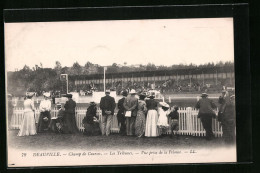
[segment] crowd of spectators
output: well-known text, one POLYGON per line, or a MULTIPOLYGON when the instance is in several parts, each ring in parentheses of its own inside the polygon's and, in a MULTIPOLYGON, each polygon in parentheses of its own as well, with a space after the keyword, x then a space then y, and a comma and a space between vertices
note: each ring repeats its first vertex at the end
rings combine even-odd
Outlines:
MULTIPOLYGON (((131 91, 129 90, 134 89, 139 93, 144 92, 151 90, 156 90, 161 92, 162 93, 173 93, 194 92, 199 92, 203 91, 210 92, 219 92, 221 91, 223 86, 232 86, 232 84, 228 81, 218 81, 216 84, 216 81, 210 80, 199 81, 194 79, 190 79, 182 80, 177 81, 172 79, 168 79, 170 80, 162 81, 158 81, 154 82, 154 81, 147 82, 137 81, 139 82, 131 81, 125 82, 117 81, 113 83, 110 83, 106 84, 106 89, 110 89, 112 91, 116 91, 116 92, 119 96, 122 92, 124 90, 131 91)), ((87 84, 77 85, 75 91, 82 93, 86 95, 91 95, 93 91, 101 91, 105 90, 103 84, 97 84, 91 83, 93 84, 87 84)))

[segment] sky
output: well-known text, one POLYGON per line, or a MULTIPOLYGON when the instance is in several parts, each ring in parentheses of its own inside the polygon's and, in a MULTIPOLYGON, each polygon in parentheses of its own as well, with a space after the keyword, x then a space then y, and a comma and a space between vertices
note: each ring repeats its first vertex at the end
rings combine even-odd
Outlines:
POLYGON ((234 62, 233 18, 202 18, 200 19, 170 19, 148 20, 124 20, 102 21, 55 22, 12 23, 5 23, 5 66, 7 71, 12 71, 23 68, 25 64, 31 67, 42 64, 44 68, 53 68, 56 61, 60 61, 62 66, 71 66, 75 61, 84 66, 87 61, 103 66, 112 65, 113 63, 122 64, 127 63, 127 65, 153 63, 156 65, 163 65, 170 66, 176 64, 202 64, 210 62, 229 61, 234 62))

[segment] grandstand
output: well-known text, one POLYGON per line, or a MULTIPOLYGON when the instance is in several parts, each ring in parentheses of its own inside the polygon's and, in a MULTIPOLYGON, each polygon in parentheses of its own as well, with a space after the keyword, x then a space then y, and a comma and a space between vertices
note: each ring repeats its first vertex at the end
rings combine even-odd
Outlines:
MULTIPOLYGON (((235 83, 234 71, 234 67, 230 65, 230 68, 223 68, 219 67, 209 68, 191 68, 168 70, 142 71, 127 72, 121 73, 106 73, 106 88, 114 90, 120 93, 121 90, 126 89, 133 89, 142 90, 151 88, 159 90, 162 92, 189 92, 206 90, 209 91, 220 91, 224 85, 225 86, 234 87, 235 83)), ((70 75, 69 78, 70 83, 73 83, 73 90, 78 92, 81 90, 85 91, 92 90, 103 91, 104 74, 92 74, 90 75, 70 75)))

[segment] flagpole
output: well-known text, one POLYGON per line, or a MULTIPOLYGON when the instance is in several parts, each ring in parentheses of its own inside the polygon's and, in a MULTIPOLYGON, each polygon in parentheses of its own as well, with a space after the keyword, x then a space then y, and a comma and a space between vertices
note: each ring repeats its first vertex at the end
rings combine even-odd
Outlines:
POLYGON ((68 74, 66 75, 67 79, 67 95, 68 93, 68 74))
POLYGON ((105 84, 106 86, 105 81, 105 73, 106 67, 104 67, 104 93, 106 89, 105 84))

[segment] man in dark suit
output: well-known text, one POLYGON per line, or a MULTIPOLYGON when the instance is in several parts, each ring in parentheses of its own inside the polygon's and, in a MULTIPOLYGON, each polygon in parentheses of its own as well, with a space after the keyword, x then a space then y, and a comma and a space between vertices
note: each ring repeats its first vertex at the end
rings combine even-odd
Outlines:
POLYGON ((114 110, 116 105, 115 103, 115 99, 114 98, 110 96, 110 90, 106 90, 105 94, 107 95, 103 97, 102 96, 100 103, 100 108, 102 111, 102 135, 106 135, 108 136, 110 135, 110 131, 112 118, 114 114, 114 110))
POLYGON ((213 101, 209 99, 207 94, 206 93, 202 93, 201 98, 197 103, 196 106, 197 109, 199 109, 199 113, 198 116, 201 120, 203 126, 206 132, 206 138, 207 140, 211 140, 213 137, 214 136, 212 130, 212 118, 216 118, 216 115, 213 109, 215 109, 217 108, 213 101))
POLYGON ((120 134, 122 135, 126 135, 126 122, 125 113, 125 109, 123 103, 124 105, 124 100, 125 100, 128 94, 127 91, 123 91, 122 96, 123 94, 123 98, 121 98, 118 102, 118 112, 117 116, 118 122, 120 125, 120 134))
POLYGON ((64 119, 65 127, 64 133, 77 133, 78 131, 78 127, 77 129, 75 114, 76 103, 73 99, 72 101, 72 94, 68 94, 67 97, 68 97, 68 101, 66 102, 64 106, 65 110, 65 115, 64 119))

